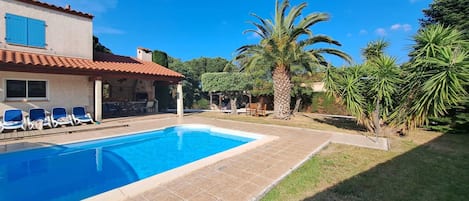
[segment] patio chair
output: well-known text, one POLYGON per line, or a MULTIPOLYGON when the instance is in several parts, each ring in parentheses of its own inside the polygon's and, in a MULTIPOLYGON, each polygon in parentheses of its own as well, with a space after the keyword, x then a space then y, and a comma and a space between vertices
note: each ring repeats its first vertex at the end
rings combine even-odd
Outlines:
POLYGON ((57 107, 52 109, 51 118, 53 128, 54 127, 56 127, 64 125, 74 125, 72 120, 71 116, 67 114, 66 109, 61 107, 57 107))
POLYGON ((94 122, 90 114, 91 113, 86 113, 86 111, 84 107, 73 107, 72 111, 72 115, 73 123, 76 125, 83 123, 94 123, 94 122))
POLYGON ((258 106, 258 103, 248 103, 246 106, 246 115, 256 115, 258 106))
POLYGON ((28 129, 33 130, 31 129, 36 129, 41 130, 45 127, 52 128, 52 123, 49 116, 46 115, 46 111, 44 109, 40 108, 34 108, 29 110, 29 116, 27 119, 28 129))
POLYGON ((256 111, 256 116, 258 116, 263 115, 261 116, 266 116, 266 109, 267 105, 266 104, 262 104, 260 103, 259 102, 258 107, 256 111))
POLYGON ((19 129, 26 130, 25 123, 23 116, 22 111, 18 109, 8 109, 10 110, 5 110, 4 113, 0 128, 0 132, 3 132, 4 129, 19 129))

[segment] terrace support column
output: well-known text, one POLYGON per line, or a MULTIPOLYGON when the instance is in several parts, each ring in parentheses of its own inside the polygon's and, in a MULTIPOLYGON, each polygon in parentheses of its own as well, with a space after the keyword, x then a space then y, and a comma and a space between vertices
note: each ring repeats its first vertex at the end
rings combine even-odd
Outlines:
POLYGON ((94 117, 96 121, 101 121, 102 119, 102 79, 101 77, 98 77, 94 78, 94 117))
POLYGON ((183 105, 183 95, 182 82, 179 82, 177 85, 177 116, 179 117, 183 117, 184 113, 183 110, 184 106, 183 105))

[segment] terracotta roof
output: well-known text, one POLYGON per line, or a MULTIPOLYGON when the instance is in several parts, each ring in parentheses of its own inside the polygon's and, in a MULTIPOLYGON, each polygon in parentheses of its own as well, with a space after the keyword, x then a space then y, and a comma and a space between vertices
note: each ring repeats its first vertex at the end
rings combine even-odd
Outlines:
POLYGON ((2 64, 25 65, 29 67, 33 70, 34 68, 51 69, 58 69, 62 68, 65 69, 88 70, 95 72, 114 72, 138 74, 154 76, 166 76, 170 77, 183 78, 183 75, 153 62, 146 62, 134 58, 104 53, 94 53, 94 60, 87 59, 58 56, 40 54, 6 50, 0 49, 0 69, 2 64))
POLYGON ((102 70, 117 71, 121 72, 136 73, 152 75, 159 75, 175 77, 184 77, 183 75, 153 62, 139 60, 134 58, 105 53, 95 52, 94 55, 94 61, 97 67, 102 70))
POLYGON ((67 8, 62 7, 51 4, 46 3, 35 0, 15 0, 21 2, 46 8, 58 11, 75 15, 92 19, 94 16, 90 14, 74 10, 67 8))

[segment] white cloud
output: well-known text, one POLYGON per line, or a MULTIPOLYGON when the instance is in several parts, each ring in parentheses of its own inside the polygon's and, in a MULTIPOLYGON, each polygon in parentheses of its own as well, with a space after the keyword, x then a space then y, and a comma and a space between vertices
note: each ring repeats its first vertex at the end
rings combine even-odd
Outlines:
POLYGON ((379 36, 386 36, 387 34, 386 30, 383 28, 379 28, 375 30, 375 33, 379 36))
POLYGON ((124 34, 126 33, 122 30, 110 27, 107 27, 97 26, 95 27, 94 28, 94 33, 97 34, 106 34, 117 35, 124 34))
POLYGON ((391 26, 391 30, 397 30, 402 26, 399 24, 395 24, 391 26))
POLYGON ((359 31, 359 35, 364 35, 368 34, 368 31, 364 29, 362 29, 359 31))
POLYGON ((347 33, 347 37, 352 37, 353 36, 352 33, 347 33))
POLYGON ((411 30, 412 29, 411 25, 407 24, 404 24, 403 26, 403 30, 406 32, 411 30))
POLYGON ((391 30, 395 31, 400 30, 404 30, 402 31, 407 32, 411 30, 412 28, 410 24, 401 24, 397 23, 399 24, 395 24, 390 27, 391 30))

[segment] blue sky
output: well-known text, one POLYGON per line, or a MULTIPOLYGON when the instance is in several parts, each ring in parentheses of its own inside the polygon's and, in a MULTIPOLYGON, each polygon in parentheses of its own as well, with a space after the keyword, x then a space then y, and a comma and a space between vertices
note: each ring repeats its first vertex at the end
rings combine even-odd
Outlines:
MULTIPOLYGON (((200 0, 196 1, 188 0, 144 0, 140 1, 98 0, 89 1, 79 0, 43 0, 62 7, 69 3, 73 9, 94 14, 94 34, 99 37, 100 41, 116 54, 135 57, 137 47, 143 47, 167 52, 170 56, 179 58, 185 61, 201 57, 222 57, 229 60, 234 57, 236 49, 243 45, 257 43, 260 39, 252 34, 243 34, 243 31, 254 27, 248 21, 256 20, 249 13, 255 13, 264 18, 272 18, 274 14, 274 0, 200 0)), ((411 39, 419 27, 418 19, 423 17, 421 10, 428 8, 431 0, 335 0, 291 0, 292 5, 307 1, 309 6, 304 10, 304 15, 313 12, 326 12, 332 17, 328 22, 319 23, 312 27, 313 34, 326 34, 343 43, 340 49, 351 55, 356 63, 361 63, 360 50, 370 41, 378 39, 388 40, 391 44, 387 53, 398 58, 399 63, 407 60, 407 53, 412 43, 411 39)), ((328 58, 336 65, 341 65, 343 62, 334 58, 328 58)))

